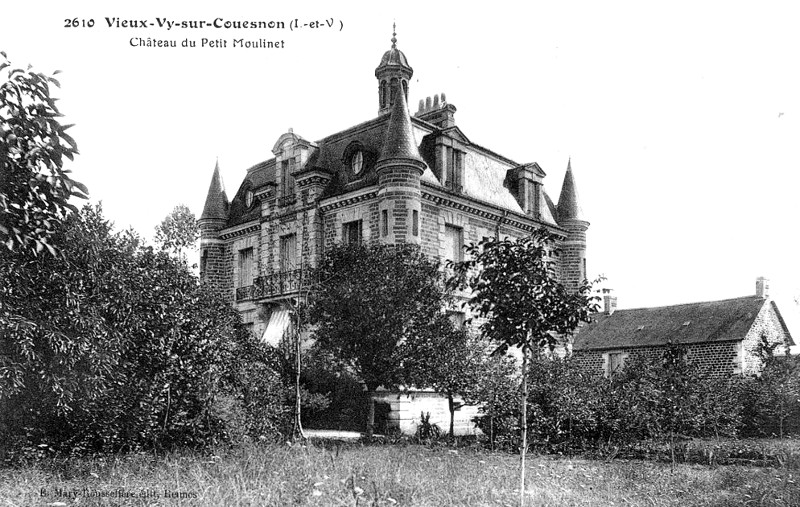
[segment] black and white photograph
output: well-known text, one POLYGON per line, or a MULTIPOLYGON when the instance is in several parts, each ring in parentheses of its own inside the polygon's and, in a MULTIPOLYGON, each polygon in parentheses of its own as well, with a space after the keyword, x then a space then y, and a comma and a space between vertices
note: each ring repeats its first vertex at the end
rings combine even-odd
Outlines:
POLYGON ((800 31, 794 2, 637 2, 625 0, 515 3, 401 2, 57 2, 48 0, 0 6, 0 505, 7 506, 495 506, 800 506, 800 31))

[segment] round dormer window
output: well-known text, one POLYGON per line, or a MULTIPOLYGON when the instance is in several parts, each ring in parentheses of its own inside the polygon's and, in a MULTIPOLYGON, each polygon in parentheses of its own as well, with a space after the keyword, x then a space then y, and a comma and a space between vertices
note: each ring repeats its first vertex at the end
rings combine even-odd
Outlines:
POLYGON ((359 150, 354 154, 352 155, 351 160, 351 168, 354 175, 358 175, 361 171, 363 167, 363 152, 359 150))
POLYGON ((253 201, 253 197, 254 195, 252 190, 248 190, 245 195, 245 204, 248 208, 252 205, 253 201))

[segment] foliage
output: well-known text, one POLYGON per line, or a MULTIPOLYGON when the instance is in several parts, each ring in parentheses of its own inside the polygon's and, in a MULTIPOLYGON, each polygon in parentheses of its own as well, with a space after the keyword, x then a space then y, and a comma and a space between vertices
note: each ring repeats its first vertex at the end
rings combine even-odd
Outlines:
POLYGON ((163 250, 172 252, 176 257, 181 258, 184 254, 184 250, 189 250, 194 249, 199 238, 200 233, 197 221, 195 216, 187 206, 180 204, 173 209, 156 228, 155 241, 158 246, 163 250))
POLYGON ((441 438, 443 433, 440 427, 436 424, 430 422, 430 413, 421 412, 420 417, 420 422, 417 427, 415 435, 418 442, 423 443, 430 443, 441 438))
POLYGON ((50 85, 60 86, 56 79, 47 75, 11 66, 4 52, 0 52, 0 110, 0 242, 6 250, 23 250, 35 255, 46 249, 55 255, 53 237, 59 224, 74 206, 68 202, 71 197, 87 198, 88 191, 84 185, 70 178, 69 170, 64 168, 64 156, 71 161, 78 152, 76 143, 66 132, 70 125, 62 126, 58 120, 61 115, 50 93, 50 85))
MULTIPOLYGON (((406 380, 403 364, 403 343, 425 332, 441 311, 445 298, 445 294, 438 262, 425 256, 417 246, 409 245, 356 244, 335 246, 327 251, 319 269, 320 287, 312 294, 309 311, 311 323, 316 325, 314 336, 320 349, 330 354, 346 368, 356 374, 366 386, 371 396, 379 386, 389 387, 396 386, 406 380)), ((367 434, 371 436, 374 423, 374 408, 370 408, 367 420, 367 434)))
POLYGON ((480 415, 475 421, 477 426, 489 439, 490 448, 494 449, 496 445, 518 447, 518 443, 515 436, 520 428, 519 397, 520 379, 518 367, 510 357, 503 355, 493 355, 486 358, 482 365, 481 371, 470 397, 480 408, 480 415))
POLYGON ((125 449, 216 442, 225 435, 224 421, 215 415, 215 400, 222 393, 243 404, 245 409, 280 420, 281 408, 276 360, 242 327, 237 313, 222 300, 202 289, 185 264, 143 246, 133 232, 114 233, 99 208, 85 208, 78 214, 72 214, 51 238, 64 255, 32 257, 21 251, 0 257, 0 349, 7 353, 0 357, 0 430, 33 444, 44 444, 65 449, 125 449))
POLYGON ((776 350, 783 344, 769 342, 763 336, 758 350, 763 366, 761 374, 748 382, 744 396, 744 401, 749 418, 746 432, 750 435, 767 435, 774 434, 782 438, 788 433, 800 434, 800 356, 790 356, 788 347, 784 347, 783 354, 776 354, 776 350))
POLYGON ((472 259, 455 265, 456 279, 468 285, 474 291, 469 303, 485 321, 480 328, 483 334, 497 343, 499 353, 503 353, 512 347, 533 351, 545 348, 553 349, 557 345, 559 337, 571 334, 581 321, 586 321, 594 307, 594 298, 590 296, 591 285, 585 280, 574 292, 570 292, 558 281, 554 262, 549 259, 548 252, 554 248, 557 237, 541 228, 529 236, 516 240, 488 238, 466 247, 467 255, 472 259))
MULTIPOLYGON (((737 436, 743 422, 742 390, 747 383, 743 380, 709 377, 706 371, 688 360, 682 348, 675 346, 660 353, 633 355, 626 360, 624 369, 607 379, 583 370, 571 359, 540 357, 533 360, 528 381, 528 427, 536 445, 550 451, 599 449, 608 444, 619 446, 645 441, 668 442, 674 450, 677 442, 689 438, 713 437, 717 438, 737 436)), ((519 415, 519 407, 509 400, 506 410, 511 420, 519 415)), ((498 428, 501 439, 509 440, 513 428, 498 428)))
POLYGON ((558 238, 544 229, 539 229, 529 236, 515 240, 487 238, 466 248, 467 254, 472 259, 455 265, 455 279, 467 284, 473 291, 469 304, 485 320, 480 328, 484 336, 498 343, 497 353, 506 353, 510 347, 518 347, 522 353, 522 388, 520 393, 521 459, 520 504, 524 504, 525 472, 525 455, 527 451, 527 365, 530 351, 554 350, 560 338, 571 334, 581 321, 588 321, 589 312, 595 309, 594 298, 590 296, 591 284, 585 279, 572 293, 558 281, 554 263, 548 257, 558 238))
POLYGON ((488 359, 487 345, 484 340, 471 336, 465 327, 456 328, 447 314, 441 313, 434 316, 430 324, 403 344, 403 366, 408 384, 418 387, 429 387, 447 396, 450 421, 448 433, 450 437, 454 437, 454 412, 459 407, 455 397, 460 396, 469 402, 475 398, 475 389, 483 372, 485 363, 488 359))

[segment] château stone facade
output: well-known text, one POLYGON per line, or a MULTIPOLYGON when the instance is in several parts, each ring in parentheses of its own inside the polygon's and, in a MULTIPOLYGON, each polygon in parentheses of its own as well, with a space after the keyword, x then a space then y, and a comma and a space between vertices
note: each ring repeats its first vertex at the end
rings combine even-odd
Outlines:
MULTIPOLYGON (((339 242, 417 243, 428 255, 460 261, 464 245, 488 237, 522 237, 543 226, 560 238, 551 254, 563 283, 574 288, 586 278, 586 232, 589 224, 580 209, 573 171, 569 163, 557 205, 544 190, 545 171, 536 163, 519 163, 472 142, 455 122, 456 107, 442 94, 420 100, 417 112, 411 115, 408 105, 409 83, 414 72, 393 38, 391 48, 385 52, 375 72, 378 86, 378 116, 312 143, 291 130, 276 139, 270 158, 251 167, 229 202, 217 166, 214 170, 201 221, 201 280, 230 300, 256 335, 275 345, 290 323, 288 301, 297 296, 327 247, 339 242)), ((397 424, 406 429, 410 422, 400 420, 397 424)))

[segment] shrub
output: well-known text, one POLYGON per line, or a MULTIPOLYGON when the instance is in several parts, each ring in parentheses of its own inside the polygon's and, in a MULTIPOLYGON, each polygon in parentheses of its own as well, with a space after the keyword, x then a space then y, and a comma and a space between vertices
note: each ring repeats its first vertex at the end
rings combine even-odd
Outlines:
POLYGON ((114 450, 211 444, 227 438, 224 420, 215 406, 218 396, 227 396, 241 403, 248 415, 247 432, 279 431, 284 395, 277 376, 275 359, 240 323, 238 314, 224 301, 203 289, 184 263, 144 247, 133 232, 114 233, 99 208, 87 208, 69 217, 52 237, 53 244, 63 255, 32 257, 22 250, 0 257, 0 350, 8 352, 0 358, 0 429, 6 438, 29 445, 43 445, 64 451, 114 450))

